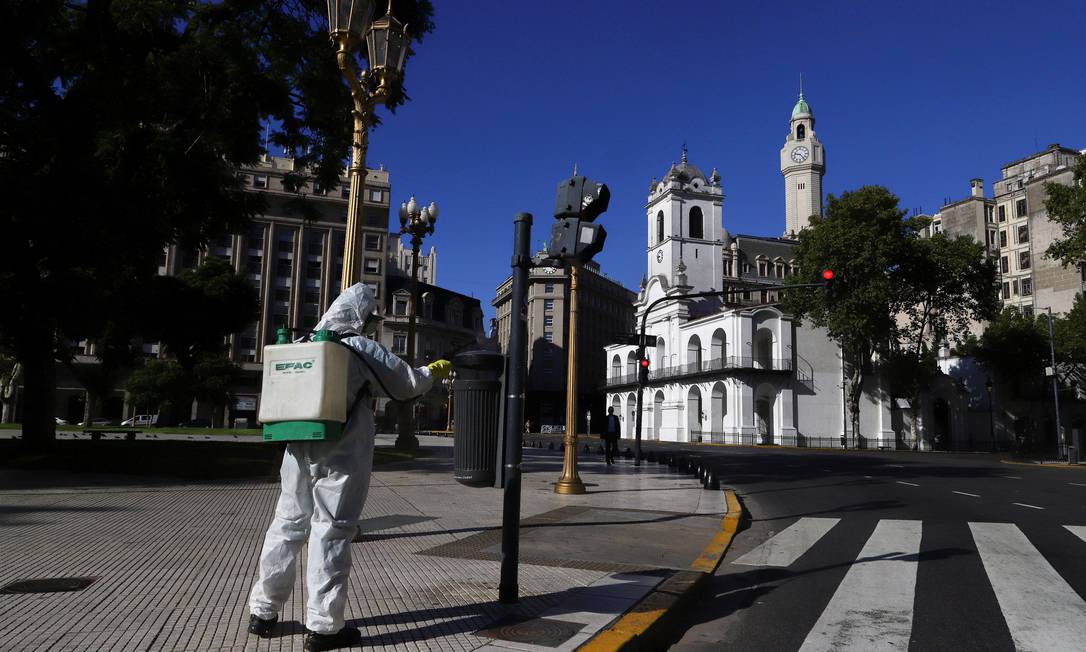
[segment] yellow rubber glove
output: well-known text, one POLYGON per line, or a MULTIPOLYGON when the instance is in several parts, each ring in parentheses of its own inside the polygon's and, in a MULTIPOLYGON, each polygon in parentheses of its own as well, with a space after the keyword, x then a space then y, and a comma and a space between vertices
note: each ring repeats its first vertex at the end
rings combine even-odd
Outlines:
POLYGON ((431 363, 427 366, 431 373, 432 377, 435 381, 441 381, 448 377, 453 369, 453 365, 449 360, 440 359, 431 363))

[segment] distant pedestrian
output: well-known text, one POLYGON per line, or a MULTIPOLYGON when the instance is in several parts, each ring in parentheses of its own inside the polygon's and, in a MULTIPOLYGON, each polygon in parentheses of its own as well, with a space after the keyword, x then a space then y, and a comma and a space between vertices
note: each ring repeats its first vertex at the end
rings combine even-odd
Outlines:
POLYGON ((605 445, 605 453, 606 463, 609 465, 615 463, 615 456, 618 452, 618 442, 620 434, 620 420, 618 416, 614 414, 614 407, 609 407, 604 426, 602 435, 605 445))

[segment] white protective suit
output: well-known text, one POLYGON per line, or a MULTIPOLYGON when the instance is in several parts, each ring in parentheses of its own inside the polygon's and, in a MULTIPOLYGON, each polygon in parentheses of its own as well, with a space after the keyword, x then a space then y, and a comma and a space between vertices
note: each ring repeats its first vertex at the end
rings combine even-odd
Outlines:
MULTIPOLYGON (((308 535, 306 628, 317 633, 334 634, 344 627, 344 613, 351 562, 351 542, 356 533, 370 482, 375 441, 375 423, 369 395, 356 403, 340 437, 325 441, 289 442, 281 465, 281 491, 273 520, 267 532, 259 563, 259 577, 250 594, 250 613, 266 620, 276 617, 293 588, 296 564, 303 544, 308 535)), ((357 396, 360 390, 371 394, 402 399, 414 398, 427 392, 433 383, 429 368, 413 368, 376 342, 364 337, 350 337, 343 341, 366 357, 370 369, 353 354, 348 374, 348 397, 357 396)), ((376 300, 371 289, 359 283, 341 293, 314 329, 361 334, 367 317, 376 309, 376 300)))

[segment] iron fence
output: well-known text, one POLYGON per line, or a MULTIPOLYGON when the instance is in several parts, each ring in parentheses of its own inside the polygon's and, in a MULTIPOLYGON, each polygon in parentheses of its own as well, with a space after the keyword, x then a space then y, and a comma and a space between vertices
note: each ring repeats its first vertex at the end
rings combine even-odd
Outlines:
MULTIPOLYGON (((692 362, 684 364, 658 368, 649 370, 648 377, 649 382, 722 371, 738 370, 747 371, 792 371, 794 367, 792 358, 773 358, 738 356, 728 356, 726 357, 692 362)), ((637 384, 637 372, 622 375, 609 377, 607 381, 607 386, 615 386, 637 384)))

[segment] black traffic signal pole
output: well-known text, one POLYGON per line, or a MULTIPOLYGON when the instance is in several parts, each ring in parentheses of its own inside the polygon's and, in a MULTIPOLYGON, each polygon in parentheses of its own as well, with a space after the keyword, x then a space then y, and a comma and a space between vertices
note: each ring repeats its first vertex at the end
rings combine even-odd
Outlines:
POLYGON ((642 415, 642 408, 644 383, 648 375, 648 369, 643 366, 641 361, 645 359, 645 332, 647 321, 647 317, 653 308, 666 301, 711 297, 723 297, 753 290, 771 289, 782 290, 805 288, 826 288, 828 283, 817 283, 786 285, 761 286, 686 294, 681 296, 666 296, 658 299, 649 304, 642 316, 639 333, 637 355, 638 360, 635 441, 635 466, 640 466, 642 457, 641 451, 642 415))
POLYGON ((505 461, 499 602, 514 603, 518 601, 519 532, 524 397, 523 392, 526 363, 527 336, 524 312, 529 270, 532 265, 530 254, 530 237, 532 218, 531 213, 518 213, 514 219, 514 253, 511 264, 513 270, 510 309, 510 335, 508 377, 506 385, 508 394, 505 398, 505 461))

